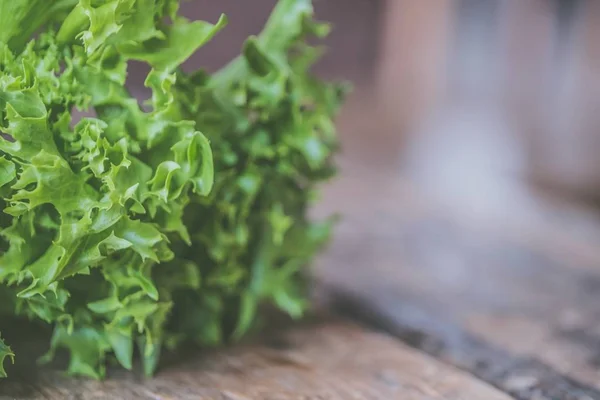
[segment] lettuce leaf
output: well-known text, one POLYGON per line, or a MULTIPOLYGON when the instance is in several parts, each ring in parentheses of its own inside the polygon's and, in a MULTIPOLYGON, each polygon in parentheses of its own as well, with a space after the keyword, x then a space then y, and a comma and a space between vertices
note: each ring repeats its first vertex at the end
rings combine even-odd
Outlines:
POLYGON ((5 344, 1 337, 0 338, 0 378, 4 378, 7 376, 4 367, 4 363, 6 358, 10 358, 13 359, 14 355, 11 349, 6 345, 5 344))
MULTIPOLYGON (((209 346, 240 337, 255 325, 260 304, 269 302, 296 318, 307 308, 305 267, 328 237, 331 220, 316 224, 306 217, 319 183, 332 177, 335 171, 331 155, 337 148, 333 119, 346 87, 321 82, 310 74, 310 66, 322 52, 306 44, 309 36, 327 34, 328 26, 314 22, 310 0, 280 0, 261 35, 247 39, 240 57, 211 77, 201 70, 186 75, 179 67, 187 58, 224 28, 228 20, 223 16, 214 23, 188 20, 177 15, 178 3, 173 0, 114 0, 0 1, 0 198, 4 209, 0 217, 0 289, 7 289, 9 300, 2 305, 3 312, 47 323, 55 329, 44 361, 51 361, 57 349, 65 349, 71 354, 67 373, 99 379, 105 375, 107 359, 115 359, 123 368, 132 369, 134 348, 139 347, 145 373, 153 374, 162 350, 190 341, 209 346), (144 82, 153 94, 143 105, 125 87, 129 61, 141 61, 152 67, 144 82)), ((0 364, 13 353, 0 340, 0 364)))
POLYGON ((30 39, 32 34, 44 24, 49 21, 55 18, 59 18, 65 11, 73 7, 77 2, 77 0, 21 0, 19 1, 4 1, 0 2, 0 42, 7 44, 14 50, 20 50, 30 39))

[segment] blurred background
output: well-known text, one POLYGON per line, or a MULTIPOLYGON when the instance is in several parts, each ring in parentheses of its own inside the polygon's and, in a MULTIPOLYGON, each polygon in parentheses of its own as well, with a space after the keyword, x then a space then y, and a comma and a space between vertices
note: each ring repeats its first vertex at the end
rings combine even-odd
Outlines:
MULTIPOLYGON (((334 30, 327 42, 330 51, 315 70, 328 79, 346 79, 352 81, 356 88, 341 118, 341 135, 347 154, 358 151, 365 165, 384 165, 388 168, 396 168, 433 195, 475 211, 496 212, 509 201, 512 210, 524 195, 516 185, 525 182, 577 197, 593 199, 600 193, 600 130, 600 40, 600 2, 593 0, 524 0, 520 1, 444 0, 315 0, 318 18, 333 22, 334 30)), ((197 0, 184 3, 184 13, 190 17, 215 20, 222 11, 230 17, 229 27, 189 61, 187 67, 216 69, 236 55, 245 37, 259 31, 276 0, 197 0)))

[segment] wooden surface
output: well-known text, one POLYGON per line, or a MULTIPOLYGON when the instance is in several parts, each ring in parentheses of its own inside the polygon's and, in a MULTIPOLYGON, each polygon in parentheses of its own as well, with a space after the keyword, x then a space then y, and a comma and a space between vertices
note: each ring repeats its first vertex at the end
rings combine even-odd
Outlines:
POLYGON ((0 385, 0 399, 88 399, 92 400, 111 399, 210 399, 229 400, 262 399, 381 399, 430 400, 470 399, 509 400, 506 395, 454 368, 406 346, 386 335, 370 332, 353 324, 331 319, 327 321, 304 323, 256 343, 203 354, 176 363, 150 380, 141 380, 127 374, 112 377, 105 382, 67 380, 54 374, 47 374, 34 385, 5 384, 0 385))

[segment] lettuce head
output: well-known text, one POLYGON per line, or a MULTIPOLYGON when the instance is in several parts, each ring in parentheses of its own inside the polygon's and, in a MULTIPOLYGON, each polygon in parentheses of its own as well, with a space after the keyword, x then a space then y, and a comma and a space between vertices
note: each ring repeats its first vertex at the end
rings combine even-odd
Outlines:
MULTIPOLYGON (((308 72, 322 51, 307 44, 308 37, 325 37, 329 26, 314 21, 311 0, 280 0, 261 34, 247 39, 238 58, 213 75, 202 70, 185 72, 179 67, 190 55, 224 29, 228 21, 224 15, 217 22, 190 21, 178 14, 178 0, 0 0, 0 299, 0 332, 4 321, 19 317, 50 326, 53 331, 45 361, 51 360, 59 348, 69 353, 68 373, 102 379, 109 358, 130 370, 136 346, 147 375, 155 371, 161 351, 192 342, 208 346, 241 337, 254 324, 261 304, 270 303, 294 317, 300 316, 307 306, 304 268, 329 235, 330 221, 311 222, 306 213, 316 197, 316 185, 334 174, 332 155, 337 146, 333 120, 345 87, 322 82, 308 72), (149 65, 145 84, 152 92, 150 99, 137 99, 129 92, 126 82, 131 60, 149 65)), ((16 356, 0 337, 0 376, 6 376, 2 363, 16 356)))

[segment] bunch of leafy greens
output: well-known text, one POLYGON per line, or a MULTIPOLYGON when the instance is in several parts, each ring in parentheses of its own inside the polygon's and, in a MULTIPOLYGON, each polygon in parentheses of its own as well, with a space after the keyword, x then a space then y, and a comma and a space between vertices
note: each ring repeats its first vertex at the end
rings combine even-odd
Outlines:
MULTIPOLYGON (((104 376, 106 362, 113 357, 125 368, 131 368, 134 348, 138 347, 146 374, 154 372, 162 348, 172 348, 187 340, 210 346, 242 335, 253 325, 260 303, 271 303, 293 316, 300 316, 306 306, 303 268, 327 238, 330 222, 312 223, 305 214, 315 197, 315 185, 333 175, 331 155, 337 146, 332 121, 344 91, 343 87, 322 83, 307 72, 321 52, 307 43, 308 37, 327 35, 328 26, 313 21, 311 0, 280 0, 262 33, 245 41, 242 55, 216 74, 184 73, 178 66, 227 24, 224 16, 215 24, 199 21, 191 22, 178 15, 178 0, 0 0, 0 206, 0 313, 5 316, 21 316, 48 324, 54 329, 47 360, 59 349, 66 349, 70 356, 68 373, 97 378, 104 376), (142 107, 125 87, 129 60, 145 62, 152 68, 145 81, 153 96, 142 107), (77 109, 94 117, 76 118, 77 109)), ((1 362, 14 353, 0 340, 0 376, 6 375, 1 362)))

